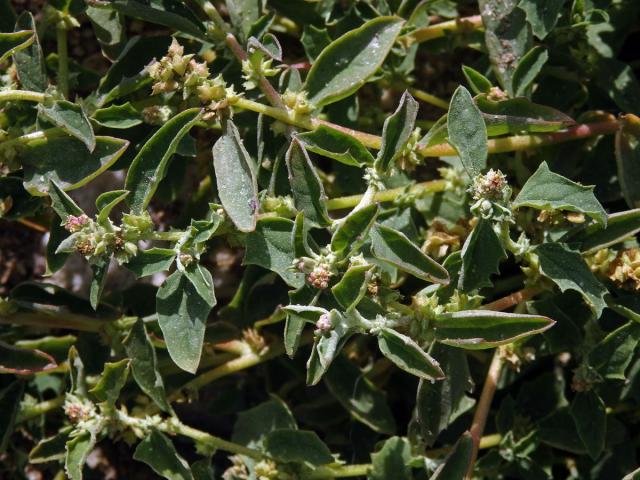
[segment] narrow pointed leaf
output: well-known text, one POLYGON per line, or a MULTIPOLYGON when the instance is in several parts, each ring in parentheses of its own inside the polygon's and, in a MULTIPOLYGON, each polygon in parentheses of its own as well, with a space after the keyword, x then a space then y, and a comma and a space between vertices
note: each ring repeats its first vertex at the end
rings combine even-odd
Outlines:
POLYGON ((128 356, 131 360, 131 368, 132 374, 136 382, 143 392, 149 396, 163 411, 168 412, 172 411, 171 407, 166 399, 166 395, 163 381, 158 370, 155 350, 147 335, 143 320, 139 319, 134 325, 123 343, 128 356))
POLYGON ((436 340, 447 345, 473 350, 490 348, 511 343, 515 341, 544 331, 553 326, 555 322, 545 316, 499 312, 484 310, 467 310, 439 315, 432 322, 435 332, 436 340))
POLYGON ((317 225, 323 226, 328 224, 330 221, 325 203, 326 197, 322 183, 304 147, 300 141, 294 137, 285 157, 288 171, 289 179, 296 207, 300 211, 304 212, 305 219, 317 225))
POLYGON ((394 162, 402 153, 413 132, 419 106, 417 102, 406 90, 401 98, 399 106, 394 113, 385 120, 382 133, 382 145, 376 160, 379 170, 386 171, 392 166, 394 162))
POLYGON ((467 238, 461 250, 462 266, 458 286, 464 291, 471 291, 479 289, 486 286, 492 286, 491 276, 499 272, 499 263, 507 257, 501 241, 493 229, 492 222, 488 220, 481 219, 467 238))
POLYGON ((468 470, 472 460, 473 441, 470 432, 465 432, 458 440, 441 465, 436 470, 430 478, 430 480, 463 480, 466 476, 468 470))
POLYGON ((96 441, 95 435, 87 431, 83 431, 66 443, 66 447, 65 470, 68 476, 72 480, 82 480, 83 476, 83 468, 90 453, 94 448, 96 441))
POLYGON ((51 197, 52 207, 63 222, 66 221, 67 217, 71 215, 78 216, 84 213, 80 208, 62 189, 54 180, 50 180, 48 187, 49 196, 51 197))
POLYGON ((543 47, 537 46, 527 52, 521 59, 514 72, 512 80, 512 88, 516 97, 525 95, 549 57, 547 51, 543 47))
POLYGON ((359 167, 363 165, 371 165, 374 161, 374 157, 360 141, 350 135, 324 125, 321 125, 314 130, 297 135, 297 137, 307 150, 312 152, 335 160, 348 165, 359 167))
POLYGON ((487 128, 487 134, 491 137, 510 133, 515 134, 523 132, 553 132, 574 125, 575 121, 570 117, 554 108, 532 102, 525 98, 517 98, 495 101, 489 99, 487 95, 478 95, 474 100, 481 112, 487 128))
POLYGON ((66 453, 66 444, 69 440, 72 427, 64 427, 56 434, 51 437, 46 438, 42 440, 33 448, 29 454, 29 463, 36 464, 64 460, 66 453))
POLYGON ((29 375, 54 368, 58 365, 56 361, 50 354, 34 349, 19 348, 0 341, 0 373, 9 373, 19 375, 29 375))
POLYGON ((472 91, 476 94, 488 93, 492 86, 492 83, 482 74, 476 70, 463 64, 462 69, 463 73, 472 91))
POLYGON ((111 105, 108 107, 99 109, 94 112, 91 118, 93 121, 104 127, 118 129, 128 129, 142 123, 141 114, 128 102, 121 105, 111 105))
POLYGON ((593 389, 585 392, 578 392, 573 401, 570 408, 570 412, 575 424, 578 435, 588 452, 590 457, 594 460, 598 458, 604 449, 606 436, 606 411, 605 404, 597 393, 593 389))
POLYGON ((481 113, 467 89, 461 86, 456 89, 451 100, 447 117, 448 141, 458 151, 461 162, 471 177, 478 175, 485 169, 488 155, 487 136, 487 130, 481 113))
POLYGON ((307 77, 305 89, 308 93, 309 101, 316 106, 320 106, 335 102, 350 95, 360 88, 370 76, 374 74, 384 61, 401 29, 404 20, 397 17, 378 17, 336 39, 323 50, 315 61, 307 77))
POLYGON ((255 230, 258 207, 258 191, 255 175, 249 155, 233 122, 227 120, 225 133, 214 145, 212 152, 219 197, 222 204, 232 221, 240 231, 249 232, 255 230))
POLYGON ((640 232, 640 209, 633 209, 608 215, 605 229, 601 224, 594 224, 587 227, 586 229, 575 236, 571 237, 571 241, 581 242, 581 250, 586 253, 591 253, 623 241, 636 235, 640 232))
POLYGON ((332 293, 340 305, 347 311, 356 307, 365 295, 367 291, 368 284, 372 276, 372 265, 361 265, 359 266, 350 266, 338 283, 331 288, 332 293))
POLYGON ((176 256, 175 250, 162 248, 153 248, 142 251, 139 251, 137 255, 130 260, 125 266, 135 274, 139 278, 151 275, 169 270, 176 256))
POLYGON ((448 272, 442 266, 426 255, 402 233, 391 228, 380 225, 375 225, 371 230, 371 238, 372 252, 375 257, 421 279, 436 283, 447 284, 449 280, 448 272))
POLYGON ((12 33, 0 33, 0 62, 4 62, 8 57, 16 52, 29 46, 35 39, 33 30, 20 30, 12 33))
POLYGON ((564 2, 555 0, 521 0, 519 4, 519 8, 525 11, 527 21, 531 26, 534 35, 538 38, 542 40, 549 34, 556 24, 559 18, 564 2))
POLYGON ((338 255, 347 256, 353 251, 357 249, 366 239, 368 234, 378 215, 379 209, 378 204, 373 204, 361 209, 353 211, 341 222, 331 238, 331 250, 338 255))
POLYGON ((38 115, 54 125, 62 129, 85 144, 89 152, 93 152, 96 146, 96 139, 93 128, 81 106, 65 100, 56 100, 51 106, 43 104, 38 105, 38 115))
POLYGON ((130 359, 124 359, 117 362, 112 362, 105 363, 103 371, 98 382, 89 392, 101 402, 107 402, 113 406, 118 399, 121 391, 127 381, 130 359))
POLYGON ((422 379, 431 380, 438 380, 444 378, 444 374, 438 362, 424 351, 421 347, 410 338, 392 329, 382 328, 378 336, 378 346, 381 352, 397 366, 403 370, 422 379))
POLYGON ((409 463, 412 456, 410 442, 405 438, 394 436, 386 440, 380 450, 371 455, 372 461, 372 467, 370 472, 367 477, 368 480, 385 480, 393 478, 395 480, 412 480, 411 469, 409 463))
POLYGON ((274 459, 285 462, 303 463, 314 466, 322 465, 330 463, 334 460, 330 450, 320 439, 315 432, 300 430, 280 429, 275 430, 268 434, 265 440, 265 450, 274 459))
POLYGON ((200 116, 200 109, 194 108, 181 112, 166 123, 148 140, 135 157, 129 169, 125 182, 125 189, 132 192, 127 201, 133 213, 140 213, 146 209, 160 182, 164 178, 169 161, 177 149, 180 142, 198 120, 200 116))

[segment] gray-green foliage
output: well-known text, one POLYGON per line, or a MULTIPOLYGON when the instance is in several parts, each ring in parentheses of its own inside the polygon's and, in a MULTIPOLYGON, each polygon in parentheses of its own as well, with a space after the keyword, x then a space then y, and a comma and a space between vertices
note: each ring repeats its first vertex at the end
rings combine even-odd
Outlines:
POLYGON ((638 1, 483 0, 472 2, 399 0, 323 1, 250 0, 180 1, 152 0, 70 1, 22 2, 18 16, 8 0, 0 0, 0 324, 0 477, 89 478, 105 475, 132 478, 256 480, 342 478, 460 480, 464 478, 634 478, 640 411, 640 130, 636 40, 640 8, 638 1))

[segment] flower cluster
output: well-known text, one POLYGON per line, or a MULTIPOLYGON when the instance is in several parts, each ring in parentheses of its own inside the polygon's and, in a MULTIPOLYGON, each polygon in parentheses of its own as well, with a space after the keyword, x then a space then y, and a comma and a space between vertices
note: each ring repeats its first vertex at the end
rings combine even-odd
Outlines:
POLYGON ((208 68, 206 63, 199 63, 193 58, 194 54, 184 55, 184 49, 174 37, 167 54, 159 60, 154 61, 145 68, 154 82, 151 93, 155 94, 172 92, 183 89, 183 96, 185 99, 189 97, 194 88, 201 84, 209 75, 208 68))
POLYGON ((265 58, 265 54, 260 50, 256 50, 251 52, 248 58, 242 61, 242 70, 245 81, 243 85, 245 89, 250 90, 257 88, 261 77, 269 77, 277 75, 280 71, 279 67, 272 67, 273 59, 268 57, 265 58))
POLYGON ((609 278, 622 286, 636 291, 640 291, 640 248, 629 248, 619 252, 611 264, 609 278))
POLYGON ((471 207, 471 211, 475 216, 496 221, 510 221, 512 214, 507 204, 511 196, 511 190, 504 174, 499 170, 490 169, 486 174, 476 176, 473 180, 469 192, 475 202, 471 207))

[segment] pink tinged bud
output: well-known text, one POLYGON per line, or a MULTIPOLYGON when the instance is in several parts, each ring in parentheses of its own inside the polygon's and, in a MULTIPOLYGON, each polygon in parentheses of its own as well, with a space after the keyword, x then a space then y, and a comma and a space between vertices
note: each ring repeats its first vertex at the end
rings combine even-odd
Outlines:
POLYGON ((316 324, 317 331, 321 334, 323 334, 327 333, 331 330, 332 326, 332 323, 329 314, 322 314, 319 318, 316 324))
POLYGON ((64 226, 65 229, 70 232, 76 232, 82 229, 83 226, 89 222, 89 216, 83 214, 79 216, 74 216, 72 215, 68 216, 64 226))

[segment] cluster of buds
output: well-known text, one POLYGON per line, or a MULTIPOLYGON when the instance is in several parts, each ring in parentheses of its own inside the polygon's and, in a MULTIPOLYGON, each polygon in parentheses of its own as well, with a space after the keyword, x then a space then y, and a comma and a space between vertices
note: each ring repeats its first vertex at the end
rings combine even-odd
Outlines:
POLYGON ((274 480, 279 478, 279 474, 276 463, 268 459, 264 459, 259 462, 255 464, 254 470, 257 480, 274 480))
POLYGON ((148 215, 124 215, 122 227, 116 227, 108 219, 106 224, 100 224, 94 221, 87 216, 83 214, 78 216, 69 215, 64 223, 64 228, 72 234, 60 244, 58 251, 76 251, 86 257, 95 257, 103 255, 109 256, 113 255, 120 264, 128 262, 138 251, 137 242, 141 235, 152 229, 152 223, 148 215))
POLYGON ((490 169, 486 174, 475 177, 469 190, 475 202, 471 207, 471 212, 475 215, 484 219, 488 219, 499 221, 511 220, 511 210, 506 205, 511 196, 511 189, 506 180, 506 176, 499 170, 490 169))
POLYGON ((572 390, 579 392, 583 392, 591 390, 594 385, 602 381, 602 377, 590 366, 584 363, 582 363, 579 367, 574 370, 574 374, 571 385, 572 390))
POLYGON ((183 98, 188 98, 202 82, 208 78, 209 72, 206 63, 200 63, 195 60, 193 54, 184 55, 184 49, 174 38, 166 56, 162 57, 159 61, 155 60, 145 68, 154 82, 152 89, 152 94, 168 93, 183 89, 183 98))
POLYGON ((248 480, 250 476, 249 472, 242 458, 239 455, 229 456, 229 459, 233 464, 223 472, 222 477, 223 480, 248 480))
POLYGON ((413 131, 407 143, 398 157, 396 162, 400 170, 410 172, 414 170, 418 166, 422 164, 423 158, 418 153, 419 142, 422 136, 421 129, 416 127, 413 131))
POLYGON ((607 277, 611 270, 611 265, 616 256, 614 252, 607 248, 600 249, 591 255, 585 257, 585 260, 592 272, 607 277))
POLYGON ((308 101, 307 95, 306 91, 294 92, 288 89, 287 89, 281 97, 283 103, 286 108, 292 115, 295 118, 307 116, 313 111, 313 106, 308 101))
POLYGON ((495 87, 491 87, 487 95, 487 99, 495 102, 502 101, 508 99, 508 95, 502 90, 498 87, 493 86, 495 87))
POLYGON ((323 313, 318 319, 316 323, 316 329, 314 332, 316 335, 321 336, 326 334, 331 331, 333 327, 333 323, 331 317, 329 313, 323 313))
POLYGON ((277 75, 279 72, 279 67, 273 67, 272 65, 273 59, 265 56, 264 52, 260 50, 255 50, 249 54, 248 58, 242 61, 242 69, 244 82, 243 85, 245 89, 250 90, 257 88, 261 77, 269 77, 277 75))
POLYGON ((640 248, 629 248, 619 252, 611 264, 609 275, 610 279, 625 288, 628 288, 636 291, 640 291, 640 248))
POLYGON ((90 402, 79 398, 72 394, 67 394, 63 408, 66 416, 68 417, 71 423, 76 424, 88 421, 95 417, 96 413, 95 406, 90 402))
POLYGON ((451 192, 460 197, 464 195, 467 183, 466 178, 466 173, 462 169, 451 167, 439 167, 438 171, 441 177, 445 182, 445 191, 451 192))
POLYGON ((207 120, 214 117, 219 110, 225 109, 229 106, 235 104, 240 97, 240 94, 236 93, 233 86, 228 86, 221 75, 211 79, 205 79, 196 89, 196 93, 200 101, 206 104, 206 112, 202 119, 207 120))
POLYGON ((380 192, 386 188, 382 178, 375 168, 366 168, 364 173, 363 178, 368 185, 374 188, 380 192))
POLYGON ((318 289, 326 289, 329 285, 330 277, 336 273, 334 270, 335 257, 331 254, 315 258, 305 257, 301 257, 294 260, 294 267, 299 271, 306 274, 308 283, 312 286, 318 289))

